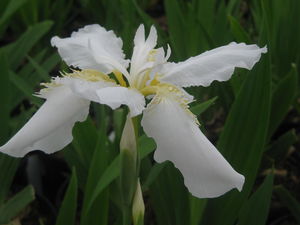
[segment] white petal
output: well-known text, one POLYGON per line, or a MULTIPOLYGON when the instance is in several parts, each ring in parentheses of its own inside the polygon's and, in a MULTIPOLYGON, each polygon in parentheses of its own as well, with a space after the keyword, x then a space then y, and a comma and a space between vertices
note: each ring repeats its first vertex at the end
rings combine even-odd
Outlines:
POLYGON ((27 123, 18 131, 16 135, 11 138, 4 146, 0 147, 0 151, 9 155, 17 157, 21 157, 33 150, 41 150, 47 153, 52 153, 60 150, 72 141, 72 129, 76 121, 85 121, 89 111, 89 101, 79 98, 73 94, 68 88, 61 86, 62 87, 57 87, 50 90, 46 101, 27 123))
MULTIPOLYGON (((136 76, 142 71, 145 69, 145 64, 148 63, 148 57, 151 50, 153 50, 156 45, 157 39, 157 34, 156 30, 154 26, 151 27, 150 33, 147 39, 148 40, 145 40, 144 27, 143 25, 140 25, 136 33, 134 40, 134 44, 135 44, 131 61, 130 74, 135 77, 136 76)), ((148 67, 152 65, 153 64, 149 64, 148 67)))
POLYGON ((92 101, 100 103, 99 102, 99 98, 96 92, 100 89, 108 87, 115 87, 118 85, 117 84, 112 82, 96 81, 98 82, 88 81, 83 79, 77 78, 76 78, 65 77, 60 80, 60 83, 67 86, 71 89, 73 93, 79 97, 92 101))
POLYGON ((267 52, 267 48, 260 48, 256 45, 247 45, 243 43, 234 43, 211 50, 197 56, 189 58, 185 61, 177 63, 169 63, 164 66, 161 72, 163 74, 162 81, 174 84, 182 87, 195 86, 207 86, 211 84, 211 82, 215 80, 220 81, 225 81, 229 79, 233 73, 236 67, 250 69, 259 61, 261 54, 267 52))
POLYGON ((145 41, 145 29, 143 24, 141 24, 138 28, 135 35, 134 40, 134 44, 135 46, 140 45, 142 45, 145 41))
POLYGON ((149 45, 150 48, 154 48, 156 46, 157 40, 157 33, 156 28, 152 25, 150 29, 150 32, 148 37, 146 41, 146 44, 149 45))
POLYGON ((244 182, 244 177, 235 171, 217 150, 203 134, 197 126, 189 112, 185 109, 177 102, 169 98, 160 97, 156 96, 152 101, 149 106, 144 112, 142 123, 145 132, 148 136, 153 137, 156 142, 157 146, 154 157, 156 161, 160 163, 167 160, 171 161, 179 169, 183 176, 185 185, 194 196, 201 198, 210 198, 219 196, 234 188, 241 190, 244 182))
POLYGON ((166 62, 170 57, 171 55, 171 49, 169 43, 167 46, 167 51, 165 59, 166 62))
POLYGON ((82 69, 92 69, 100 71, 104 73, 109 73, 116 69, 121 71, 122 73, 126 73, 125 70, 128 67, 129 61, 124 59, 125 55, 123 54, 122 47, 122 40, 119 38, 117 38, 113 31, 107 31, 99 25, 95 24, 93 25, 88 25, 80 29, 76 32, 72 33, 71 37, 67 38, 60 38, 56 36, 51 39, 52 46, 56 46, 60 55, 67 64, 82 69))
POLYGON ((144 109, 145 105, 145 100, 143 95, 136 90, 134 89, 130 89, 123 87, 108 87, 98 90, 97 92, 98 98, 99 96, 99 101, 101 104, 105 104, 109 106, 113 109, 115 109, 119 107, 123 104, 123 105, 127 105, 129 107, 131 116, 133 117, 138 115, 141 114, 144 109))

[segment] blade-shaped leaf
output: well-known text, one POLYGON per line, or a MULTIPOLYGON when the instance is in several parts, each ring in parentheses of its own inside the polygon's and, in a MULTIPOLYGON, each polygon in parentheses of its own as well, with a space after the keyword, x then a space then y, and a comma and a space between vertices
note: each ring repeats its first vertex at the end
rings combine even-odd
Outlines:
POLYGON ((35 96, 33 96, 34 92, 33 90, 34 88, 25 80, 12 71, 10 71, 10 75, 9 73, 11 83, 15 85, 24 95, 25 96, 29 98, 32 102, 38 106, 40 106, 41 105, 43 101, 39 98, 35 96))
POLYGON ((83 204, 81 219, 81 225, 95 225, 100 224, 104 225, 108 223, 109 196, 108 188, 105 191, 105 188, 97 194, 99 195, 92 199, 94 191, 98 183, 99 179, 101 179, 104 174, 103 174, 108 165, 111 151, 106 144, 105 140, 104 133, 101 133, 98 139, 98 143, 94 151, 88 174, 87 183, 85 187, 85 194, 83 204), (97 216, 95 217, 95 213, 97 216))
POLYGON ((5 22, 7 22, 7 21, 27 0, 10 0, 8 3, 8 4, 5 9, 0 18, 0 32, 2 32, 4 27, 2 27, 5 22))
POLYGON ((191 107, 191 109, 190 109, 192 113, 198 116, 199 115, 208 109, 210 106, 214 104, 217 99, 217 97, 213 97, 215 98, 212 98, 206 101, 195 106, 191 107))
POLYGON ((32 58, 29 56, 27 56, 27 58, 32 66, 34 67, 37 73, 40 77, 42 79, 46 81, 50 78, 48 72, 41 66, 32 58))
POLYGON ((3 202, 8 192, 12 182, 19 163, 19 159, 13 158, 4 154, 0 153, 0 179, 1 183, 0 188, 0 204, 3 202))
POLYGON ((297 82, 297 71, 295 66, 293 66, 289 74, 286 75, 279 83, 273 93, 271 107, 269 130, 268 137, 270 138, 282 121, 284 117, 287 113, 289 109, 295 98, 297 91, 298 87, 297 82))
MULTIPOLYGON (((118 155, 105 170, 102 175, 100 179, 99 179, 91 196, 91 198, 86 208, 86 211, 88 211, 97 197, 111 182, 119 176, 120 172, 120 155, 118 155)), ((140 155, 141 159, 142 159, 155 150, 155 143, 152 138, 148 138, 145 136, 141 136, 139 139, 138 144, 138 148, 140 152, 140 155)))
POLYGON ((72 173, 72 175, 67 189, 65 194, 64 199, 60 208, 58 216, 56 221, 56 225, 67 225, 65 224, 71 225, 75 225, 76 212, 77 208, 77 191, 78 187, 77 182, 77 177, 75 168, 73 168, 72 173))
POLYGON ((0 115, 0 144, 4 143, 8 137, 9 133, 9 120, 11 108, 11 92, 9 76, 9 69, 7 59, 4 53, 0 51, 0 100, 1 104, 0 115))
POLYGON ((284 206, 287 207, 298 223, 300 223, 300 202, 297 201, 292 195, 289 191, 282 186, 279 186, 275 187, 274 191, 279 197, 284 206))
POLYGON ((288 153, 289 148, 298 140, 298 138, 295 132, 295 130, 290 130, 281 136, 273 143, 272 144, 266 153, 270 157, 274 159, 276 164, 276 162, 281 162, 281 161, 288 153))
POLYGON ((5 50, 8 55, 10 55, 9 60, 10 65, 14 68, 17 68, 20 63, 22 60, 28 53, 35 44, 48 32, 51 27, 53 23, 53 22, 49 21, 45 21, 34 25, 33 26, 28 28, 24 34, 15 42, 14 43, 4 47, 5 50))
POLYGON ((269 211, 269 208, 272 194, 273 184, 274 175, 273 174, 269 174, 265 179, 263 183, 251 197, 245 203, 242 207, 240 212, 239 215, 239 220, 238 225, 253 225, 251 224, 260 225, 264 225, 266 222, 269 211))
POLYGON ((28 186, 18 193, 16 195, 3 205, 1 206, 0 211, 0 224, 4 224, 10 222, 10 220, 14 217, 31 202, 33 201, 35 197, 34 194, 34 190, 32 186, 28 186))
POLYGON ((248 44, 251 42, 251 41, 248 34, 247 33, 239 23, 234 17, 229 15, 228 18, 230 23, 230 27, 233 34, 237 42, 244 42, 248 44))

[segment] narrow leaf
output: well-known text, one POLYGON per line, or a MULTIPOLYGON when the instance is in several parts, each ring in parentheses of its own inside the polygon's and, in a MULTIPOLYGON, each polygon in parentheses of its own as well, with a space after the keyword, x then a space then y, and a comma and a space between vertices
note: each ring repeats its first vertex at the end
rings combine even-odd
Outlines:
POLYGON ((212 98, 206 101, 195 106, 190 109, 192 113, 198 116, 209 108, 210 106, 214 104, 217 99, 217 97, 213 97, 215 98, 212 98))
POLYGON ((4 48, 8 55, 10 55, 9 60, 10 65, 14 68, 17 68, 20 63, 22 60, 28 53, 35 44, 48 32, 51 27, 53 23, 53 22, 49 21, 45 21, 37 24, 28 28, 24 34, 15 42, 12 44, 5 47, 4 48))
POLYGON ((293 197, 289 191, 282 186, 276 186, 274 190, 275 192, 279 197, 283 205, 289 209, 291 213, 299 224, 300 224, 300 202, 299 202, 293 197))
POLYGON ((16 216, 22 210, 31 202, 33 201, 35 197, 34 194, 34 190, 32 186, 27 186, 27 187, 22 190, 22 191, 18 193, 5 204, 6 205, 1 206, 0 211, 0 224, 7 223, 9 223, 12 218, 16 216))
MULTIPOLYGON (((93 193, 86 210, 87 211, 89 210, 93 203, 93 202, 102 191, 115 179, 120 175, 120 155, 118 155, 106 169, 101 177, 98 181, 97 185, 93 191, 93 193)), ((145 137, 147 136, 143 136, 139 138, 138 142, 139 146, 143 146, 137 148, 140 149, 140 155, 141 159, 145 158, 145 157, 153 151, 154 151, 155 147, 155 143, 152 139, 145 137)))
POLYGON ((12 0, 8 1, 8 4, 5 9, 3 14, 2 15, 0 19, 0 32, 3 31, 1 26, 12 16, 27 0, 12 0))
POLYGON ((230 27, 233 34, 237 42, 244 42, 248 44, 251 43, 250 37, 244 29, 235 18, 229 15, 228 18, 230 23, 230 27))
POLYGON ((295 66, 293 66, 291 70, 279 83, 273 93, 271 107, 269 130, 268 137, 270 138, 280 124, 287 113, 289 109, 295 98, 297 91, 298 87, 297 82, 297 71, 295 66))
POLYGON ((48 73, 43 67, 39 65, 39 63, 34 60, 34 59, 29 56, 27 56, 27 58, 32 66, 34 67, 37 73, 40 77, 41 79, 45 81, 49 80, 49 78, 50 78, 48 73))
POLYGON ((253 224, 258 225, 264 225, 266 222, 269 211, 270 203, 272 194, 273 184, 274 175, 273 174, 269 174, 265 179, 263 183, 258 189, 245 203, 241 209, 240 213, 239 214, 239 220, 238 225, 249 225, 253 224))
POLYGON ((4 154, 0 153, 0 179, 1 183, 0 188, 0 204, 4 201, 7 195, 12 182, 17 169, 19 163, 19 159, 13 158, 4 154))
POLYGON ((75 225, 76 212, 77 208, 77 187, 78 189, 77 181, 77 177, 75 168, 73 168, 72 172, 72 176, 71 178, 66 192, 56 221, 56 225, 67 225, 65 224, 71 225, 75 225))
POLYGON ((298 139, 297 134, 296 136, 295 130, 290 130, 278 138, 271 146, 266 153, 270 157, 274 159, 276 161, 274 162, 279 162, 285 157, 288 152, 288 150, 298 139))
POLYGON ((7 139, 9 134, 9 121, 10 113, 11 107, 10 109, 11 101, 11 90, 9 76, 9 69, 7 59, 4 53, 0 51, 0 100, 1 104, 0 115, 0 144, 4 143, 7 139))

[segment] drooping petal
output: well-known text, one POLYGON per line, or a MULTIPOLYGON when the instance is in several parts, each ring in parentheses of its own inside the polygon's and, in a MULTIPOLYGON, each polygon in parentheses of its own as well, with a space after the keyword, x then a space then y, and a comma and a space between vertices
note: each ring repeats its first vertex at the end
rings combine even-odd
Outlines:
POLYGON ((72 33, 71 37, 67 38, 60 38, 56 36, 51 39, 52 46, 56 46, 60 55, 63 59, 69 66, 73 66, 82 69, 92 69, 100 71, 104 73, 110 73, 114 70, 120 70, 123 74, 127 74, 126 69, 128 67, 129 61, 124 59, 125 57, 122 50, 122 46, 123 44, 121 39, 116 37, 113 31, 108 31, 104 29, 104 28, 97 24, 92 25, 88 25, 80 29, 76 32, 72 33))
POLYGON ((122 105, 126 105, 129 107, 131 116, 133 117, 138 115, 141 114, 144 109, 145 105, 145 101, 144 97, 141 93, 134 89, 131 89, 123 87, 106 87, 108 88, 104 88, 97 91, 97 94, 99 98, 99 103, 109 105, 112 109, 116 109, 122 105))
POLYGON ((89 101, 79 98, 72 93, 70 89, 63 86, 55 87, 47 93, 47 100, 26 124, 4 145, 0 147, 0 152, 2 152, 15 157, 22 157, 30 151, 39 150, 49 154, 60 150, 72 141, 72 128, 77 121, 81 122, 85 120, 89 111, 89 101))
POLYGON ((144 112, 142 121, 142 125, 146 134, 154 139, 157 145, 157 148, 154 155, 155 160, 160 163, 167 160, 171 161, 179 169, 183 176, 185 185, 194 196, 201 198, 210 198, 219 196, 234 188, 241 190, 244 182, 244 177, 236 172, 204 135, 200 130, 195 122, 191 113, 187 109, 182 107, 182 103, 178 102, 171 98, 167 97, 156 96, 144 112))
POLYGON ((266 47, 260 48, 256 45, 247 45, 243 43, 233 43, 211 50, 197 56, 189 58, 185 61, 177 63, 169 63, 164 65, 160 71, 163 76, 160 81, 171 83, 182 87, 197 86, 209 86, 213 80, 221 81, 225 81, 229 79, 233 73, 236 67, 250 69, 259 61, 262 53, 266 53, 267 51, 266 47))
POLYGON ((76 96, 95 102, 100 102, 97 92, 100 89, 108 87, 116 87, 117 85, 115 82, 111 82, 102 80, 96 81, 90 81, 85 79, 73 77, 65 77, 61 79, 60 79, 59 83, 69 87, 76 96))

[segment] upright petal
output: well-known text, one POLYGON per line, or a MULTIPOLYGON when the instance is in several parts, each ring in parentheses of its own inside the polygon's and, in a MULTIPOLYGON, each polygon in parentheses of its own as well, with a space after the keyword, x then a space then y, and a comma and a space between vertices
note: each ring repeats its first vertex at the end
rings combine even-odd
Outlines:
POLYGON ((129 107, 130 111, 130 115, 133 117, 138 115, 141 114, 144 109, 145 104, 145 100, 143 95, 135 89, 131 89, 123 87, 109 87, 98 90, 97 92, 99 99, 99 103, 109 105, 112 109, 116 109, 122 105, 126 105, 129 107))
POLYGON ((145 34, 144 25, 140 25, 138 29, 137 30, 134 40, 134 44, 135 44, 133 51, 132 59, 131 60, 130 73, 132 76, 136 76, 147 67, 150 67, 152 64, 148 59, 150 53, 154 48, 156 46, 157 38, 157 34, 156 30, 154 26, 151 27, 150 33, 146 41, 145 38, 145 34))
POLYGON ((121 39, 116 37, 113 31, 108 31, 99 25, 96 24, 92 25, 88 25, 80 29, 76 32, 72 33, 71 37, 67 38, 60 38, 56 36, 51 39, 52 46, 56 46, 60 55, 63 59, 69 66, 73 66, 82 69, 92 69, 100 71, 104 73, 110 73, 116 69, 126 74, 126 68, 128 67, 129 61, 124 59, 125 57, 122 50, 122 46, 123 44, 121 39))
POLYGON ((72 129, 76 121, 85 121, 89 111, 89 101, 85 100, 74 95, 69 88, 62 86, 52 88, 47 95, 42 96, 47 96, 47 100, 33 116, 4 146, 0 147, 0 152, 2 152, 15 157, 22 157, 29 152, 35 150, 41 150, 48 154, 60 150, 72 141, 72 129))
POLYGON ((142 125, 146 134, 156 140, 157 148, 154 155, 155 160, 160 163, 167 160, 171 161, 179 169, 183 176, 185 185, 194 196, 201 198, 208 198, 217 197, 234 188, 241 190, 244 182, 244 177, 235 171, 217 150, 203 134, 198 127, 191 113, 188 109, 183 107, 182 103, 178 102, 173 99, 168 97, 156 96, 145 111, 142 121, 142 125))
POLYGON ((182 87, 197 86, 209 86, 213 80, 221 81, 225 81, 229 79, 233 73, 236 67, 250 69, 259 61, 262 53, 266 53, 267 51, 266 47, 260 48, 256 45, 247 45, 243 43, 234 43, 211 50, 197 56, 189 58, 185 61, 177 63, 168 63, 163 66, 160 72, 162 75, 161 81, 168 82, 182 87))

